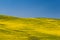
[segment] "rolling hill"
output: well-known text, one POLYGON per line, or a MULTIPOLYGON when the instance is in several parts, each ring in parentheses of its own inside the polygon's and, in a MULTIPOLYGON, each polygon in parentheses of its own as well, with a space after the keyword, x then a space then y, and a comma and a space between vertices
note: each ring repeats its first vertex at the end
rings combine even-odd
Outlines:
POLYGON ((0 40, 60 40, 60 19, 52 18, 24 18, 16 17, 12 16, 0 15, 0 40))

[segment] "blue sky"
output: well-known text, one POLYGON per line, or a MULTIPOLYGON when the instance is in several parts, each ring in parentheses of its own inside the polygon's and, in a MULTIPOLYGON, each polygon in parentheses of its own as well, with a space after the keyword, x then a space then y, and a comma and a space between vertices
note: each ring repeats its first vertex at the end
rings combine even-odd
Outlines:
POLYGON ((11 16, 24 17, 45 17, 56 18, 60 18, 60 0, 0 0, 0 14, 11 15, 11 16))

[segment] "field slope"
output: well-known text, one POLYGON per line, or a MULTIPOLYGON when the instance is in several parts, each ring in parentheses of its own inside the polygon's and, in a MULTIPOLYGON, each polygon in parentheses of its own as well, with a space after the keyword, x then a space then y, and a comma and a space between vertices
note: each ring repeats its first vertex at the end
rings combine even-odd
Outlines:
POLYGON ((60 40, 60 19, 52 18, 20 18, 11 16, 1 15, 0 16, 0 40, 60 40))

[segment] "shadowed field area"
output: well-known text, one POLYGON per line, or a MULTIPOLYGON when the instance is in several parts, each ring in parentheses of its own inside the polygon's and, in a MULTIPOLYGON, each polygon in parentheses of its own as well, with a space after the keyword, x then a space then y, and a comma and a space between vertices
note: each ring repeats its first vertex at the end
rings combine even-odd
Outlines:
POLYGON ((60 40, 60 19, 52 18, 22 18, 14 17, 10 16, 0 15, 0 40, 60 40))

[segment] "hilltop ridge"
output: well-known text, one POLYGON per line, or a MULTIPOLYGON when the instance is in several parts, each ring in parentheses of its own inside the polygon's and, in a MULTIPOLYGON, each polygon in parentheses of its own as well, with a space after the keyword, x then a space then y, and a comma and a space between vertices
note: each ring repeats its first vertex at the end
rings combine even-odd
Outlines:
POLYGON ((11 16, 4 15, 0 15, 0 40, 60 40, 60 19, 50 18, 23 18, 11 16))

